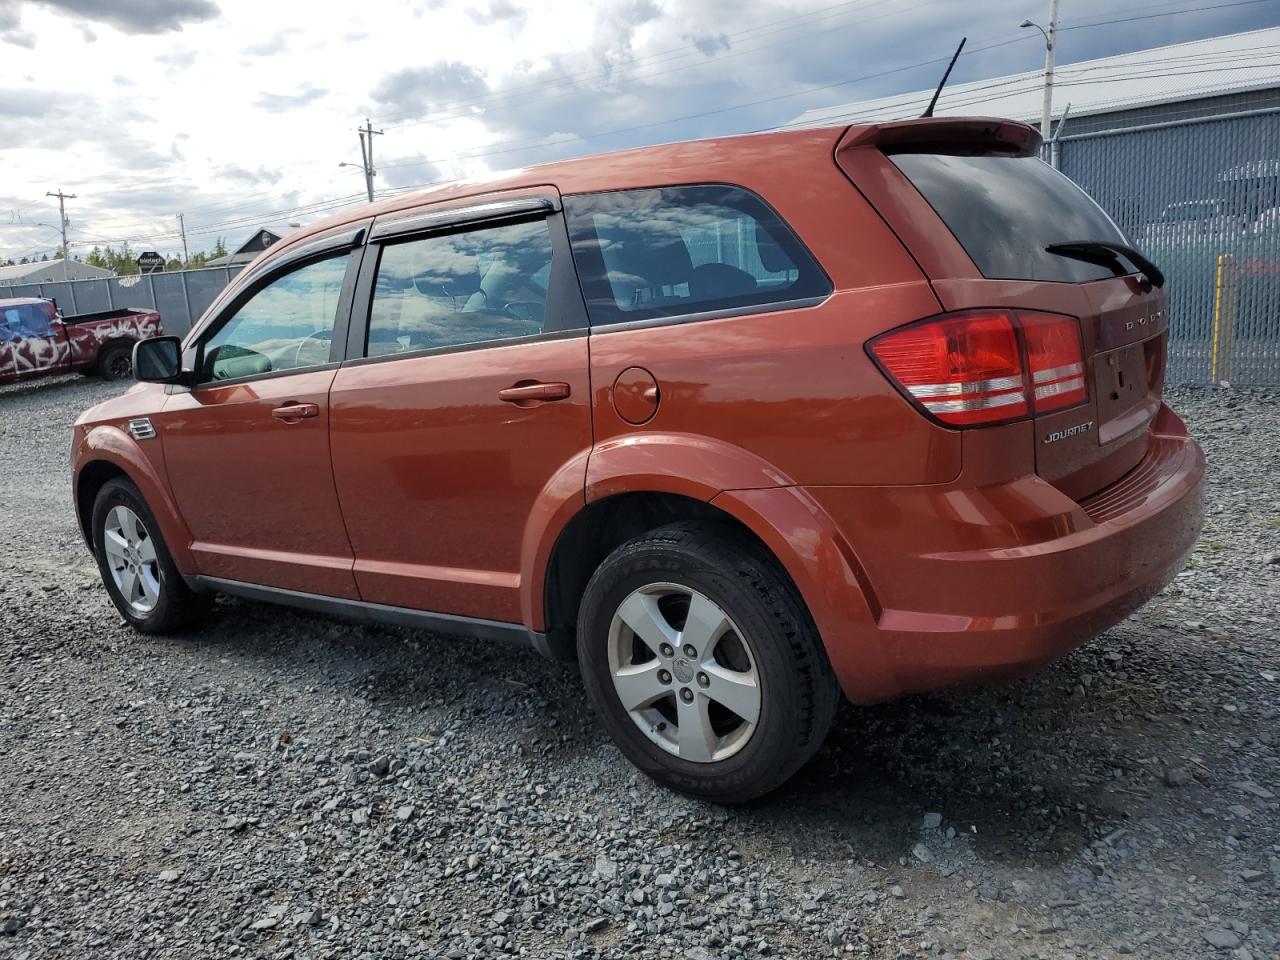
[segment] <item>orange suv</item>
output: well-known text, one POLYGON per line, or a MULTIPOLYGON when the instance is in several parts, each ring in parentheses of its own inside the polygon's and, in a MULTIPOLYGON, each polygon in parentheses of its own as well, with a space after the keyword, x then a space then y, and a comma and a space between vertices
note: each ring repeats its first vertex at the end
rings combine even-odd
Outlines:
POLYGON ((142 632, 188 626, 215 592, 530 646, 551 658, 576 658, 601 721, 631 762, 671 788, 729 803, 757 796, 785 781, 820 747, 841 695, 862 704, 942 686, 1021 674, 1065 653, 1132 612, 1171 579, 1201 530, 1203 456, 1161 397, 1167 334, 1162 275, 1082 191, 1037 158, 1039 134, 1023 124, 987 119, 931 119, 675 144, 553 164, 393 199, 332 219, 281 241, 238 276, 187 336, 140 342, 133 365, 142 385, 83 414, 73 434, 75 507, 114 604, 142 632))

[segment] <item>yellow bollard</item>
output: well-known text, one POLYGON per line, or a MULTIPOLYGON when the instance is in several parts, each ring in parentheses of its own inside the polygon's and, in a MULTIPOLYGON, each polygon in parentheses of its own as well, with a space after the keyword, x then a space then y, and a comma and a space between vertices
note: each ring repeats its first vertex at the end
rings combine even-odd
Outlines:
POLYGON ((1211 354, 1211 383, 1219 384, 1220 352, 1222 361, 1222 369, 1225 374, 1230 365, 1226 355, 1226 337, 1223 330, 1223 326, 1231 310, 1233 298, 1229 289, 1232 254, 1222 253, 1217 259, 1211 354))

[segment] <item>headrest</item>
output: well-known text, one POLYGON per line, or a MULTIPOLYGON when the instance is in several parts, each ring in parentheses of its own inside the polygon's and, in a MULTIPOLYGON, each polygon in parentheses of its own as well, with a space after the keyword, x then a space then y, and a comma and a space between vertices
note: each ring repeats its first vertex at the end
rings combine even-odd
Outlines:
POLYGON ((743 296, 754 292, 757 288, 757 281, 750 273, 727 264, 713 262, 700 265, 693 270, 689 282, 691 297, 696 300, 722 299, 743 296))
POLYGON ((692 270, 692 261, 687 246, 678 232, 672 233, 623 228, 612 235, 601 238, 607 248, 606 261, 612 269, 643 281, 637 285, 651 287, 682 284, 688 281, 692 270))

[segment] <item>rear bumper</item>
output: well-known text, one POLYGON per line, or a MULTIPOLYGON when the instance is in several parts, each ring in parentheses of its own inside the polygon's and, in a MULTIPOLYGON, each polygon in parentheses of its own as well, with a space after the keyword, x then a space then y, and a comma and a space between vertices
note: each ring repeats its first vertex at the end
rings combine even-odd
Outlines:
POLYGON ((1162 589, 1178 571, 1202 529, 1204 457, 1180 420, 1166 406, 1153 423, 1149 450, 1143 461, 1121 480, 1078 504, 1035 475, 988 487, 812 488, 808 490, 854 548, 865 575, 872 625, 843 636, 824 635, 832 663, 850 700, 869 702, 907 693, 1026 674, 1073 649, 1130 614, 1162 589))

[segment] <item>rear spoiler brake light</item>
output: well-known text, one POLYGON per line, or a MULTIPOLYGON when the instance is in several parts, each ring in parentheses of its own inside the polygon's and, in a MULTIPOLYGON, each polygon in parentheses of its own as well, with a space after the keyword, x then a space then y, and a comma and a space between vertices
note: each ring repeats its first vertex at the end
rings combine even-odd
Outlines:
POLYGON ((1043 143, 1039 131, 1029 125, 1015 121, 980 117, 940 118, 933 117, 883 123, 852 126, 845 132, 835 152, 862 147, 875 147, 887 153, 925 152, 929 153, 992 154, 1007 156, 1035 156, 1043 143))

